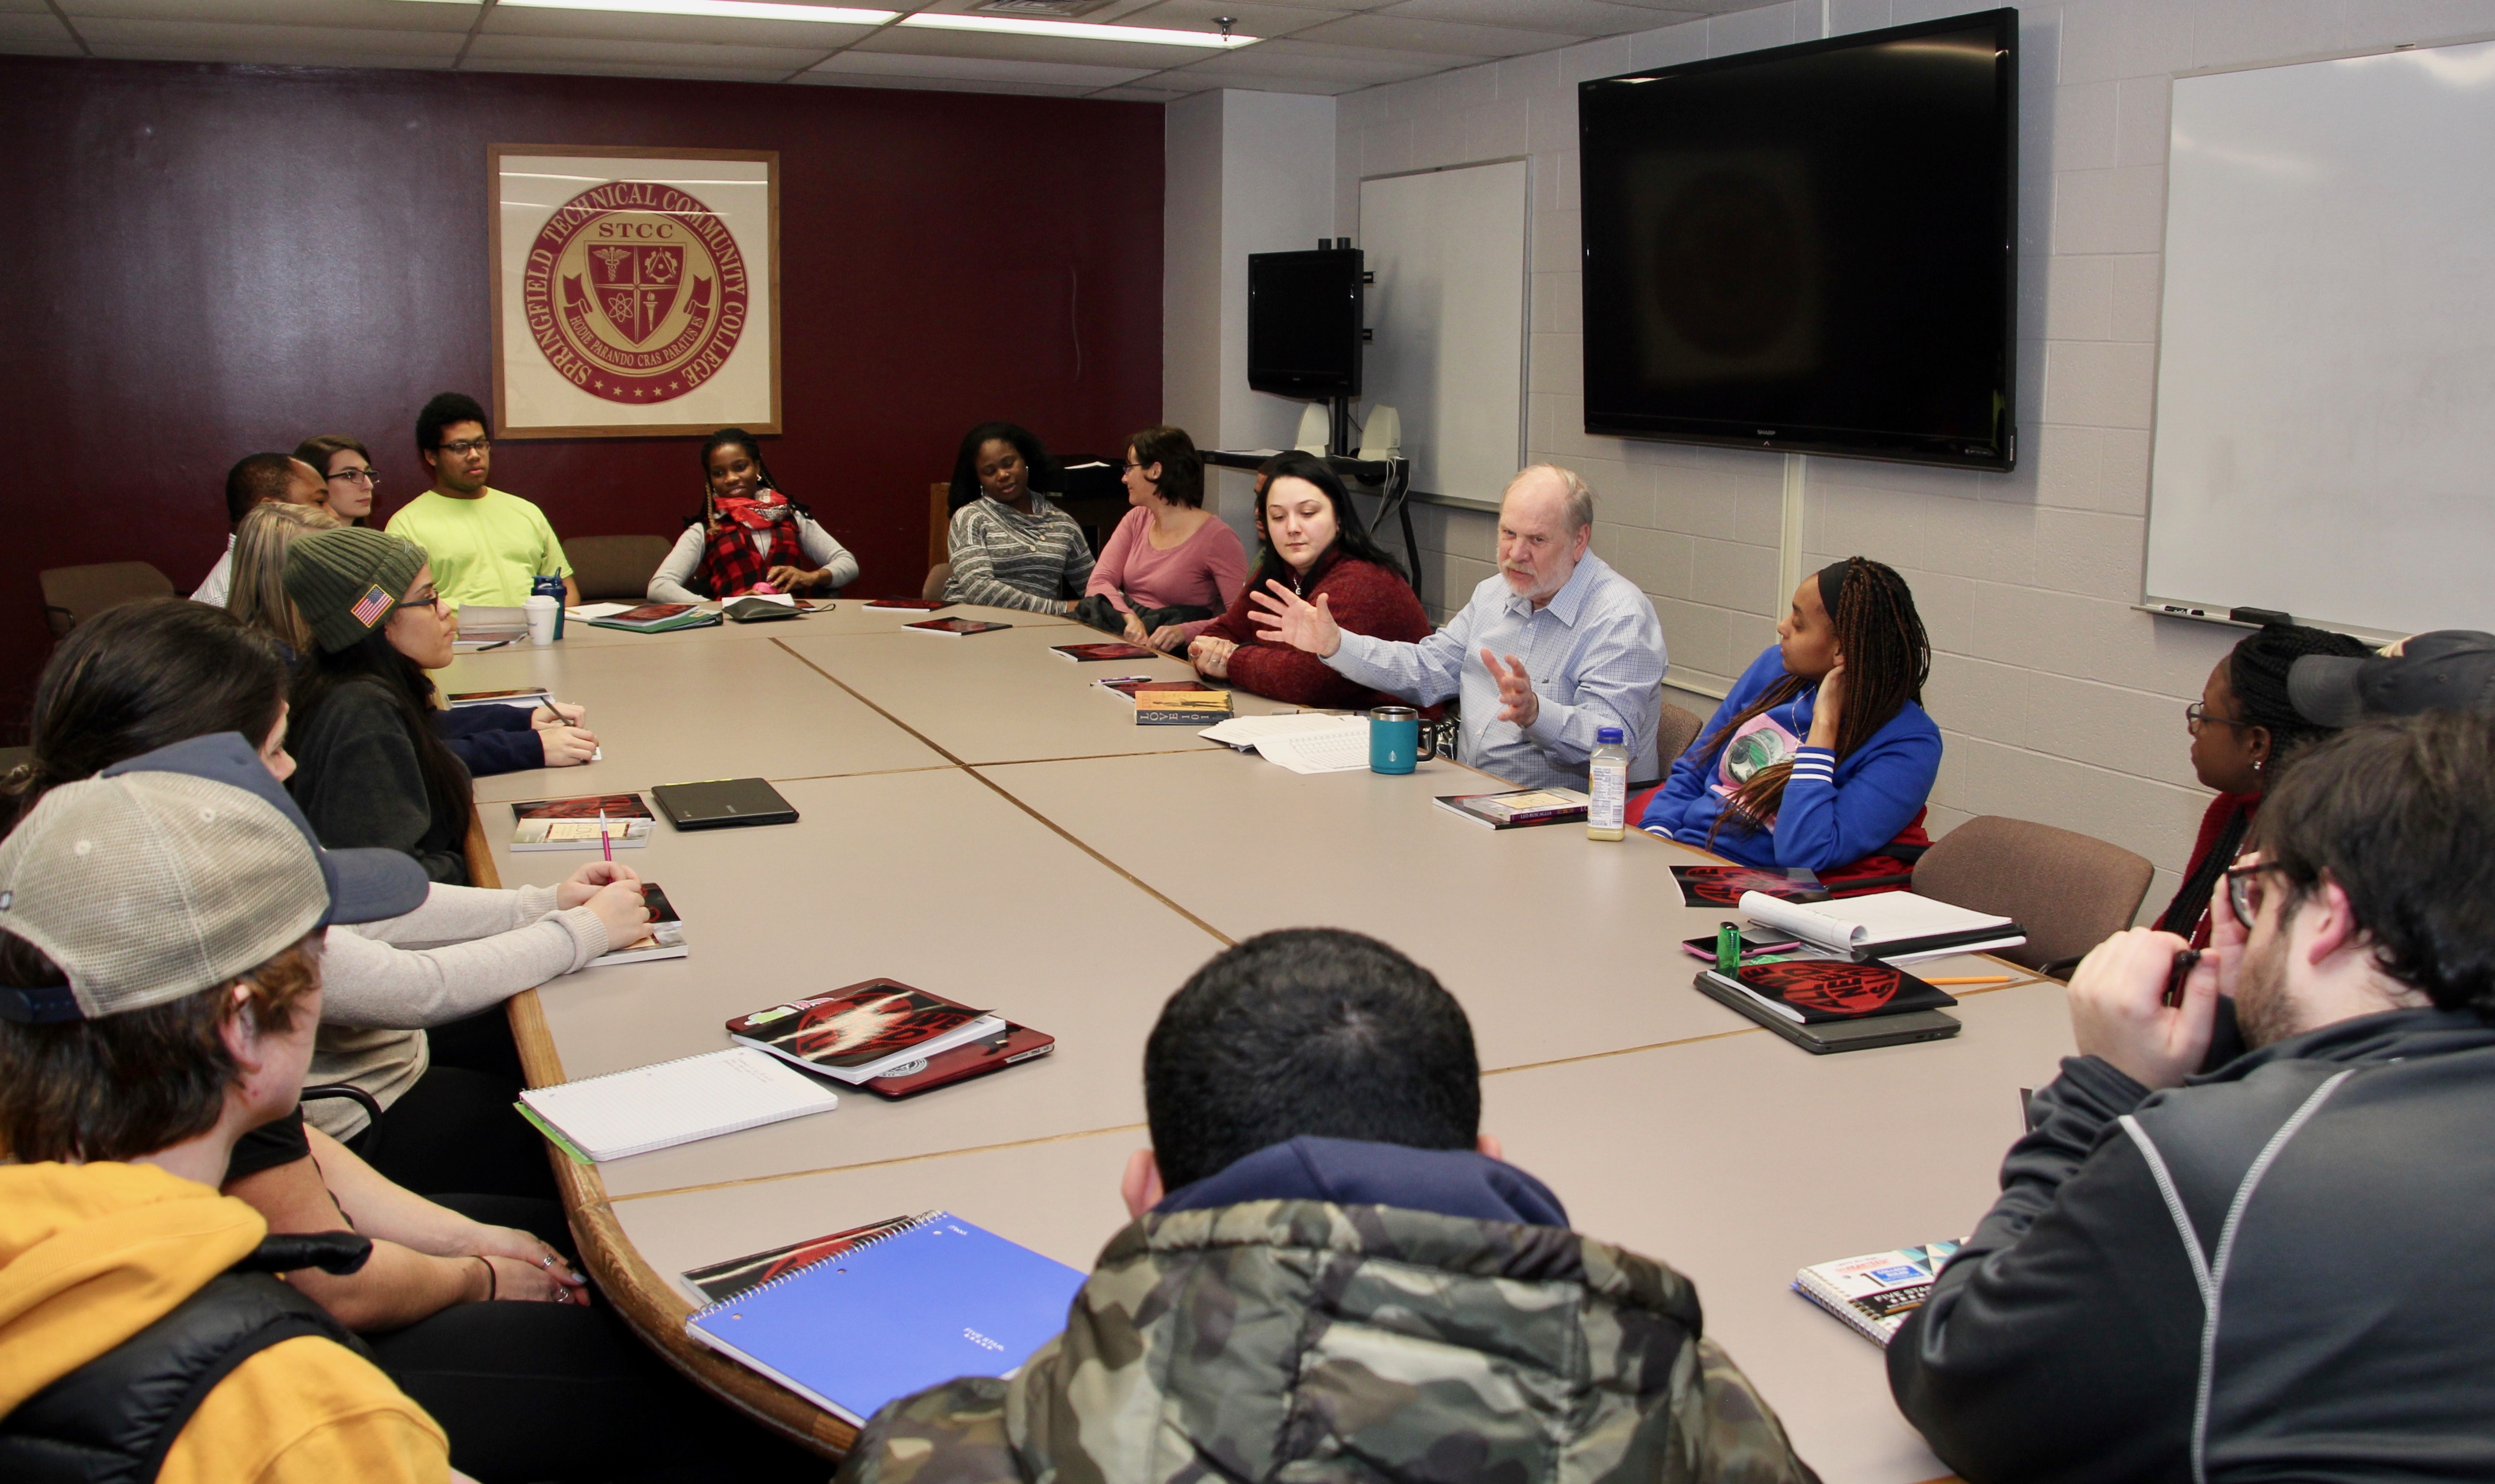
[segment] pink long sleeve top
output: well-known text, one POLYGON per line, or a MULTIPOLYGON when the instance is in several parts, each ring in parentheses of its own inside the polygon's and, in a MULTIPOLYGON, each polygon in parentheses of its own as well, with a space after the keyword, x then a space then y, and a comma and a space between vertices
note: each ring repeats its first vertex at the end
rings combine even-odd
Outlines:
MULTIPOLYGON (((1085 592, 1104 596, 1122 611, 1187 604, 1225 610, 1236 601, 1246 578, 1245 553, 1238 536, 1218 517, 1208 518, 1186 541, 1168 550, 1155 550, 1148 540, 1151 512, 1140 507, 1129 510, 1103 546, 1085 592)), ((1178 625, 1180 634, 1190 640, 1214 620, 1178 625)))

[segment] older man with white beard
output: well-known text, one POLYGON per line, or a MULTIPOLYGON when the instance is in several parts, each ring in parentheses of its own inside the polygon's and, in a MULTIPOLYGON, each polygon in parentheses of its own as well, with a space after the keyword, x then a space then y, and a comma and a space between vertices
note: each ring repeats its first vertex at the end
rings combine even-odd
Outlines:
POLYGON ((1416 643, 1389 641, 1340 630, 1321 596, 1314 605, 1275 584, 1251 597, 1264 611, 1252 615, 1269 639, 1303 649, 1354 681, 1429 705, 1462 694, 1461 761, 1521 785, 1585 787, 1589 757, 1602 728, 1618 727, 1631 754, 1631 780, 1659 777, 1657 739, 1667 653, 1655 611, 1644 592, 1589 551, 1594 495, 1581 476, 1556 466, 1536 465, 1520 472, 1504 492, 1498 529, 1499 573, 1479 584, 1466 606, 1435 634, 1416 643))

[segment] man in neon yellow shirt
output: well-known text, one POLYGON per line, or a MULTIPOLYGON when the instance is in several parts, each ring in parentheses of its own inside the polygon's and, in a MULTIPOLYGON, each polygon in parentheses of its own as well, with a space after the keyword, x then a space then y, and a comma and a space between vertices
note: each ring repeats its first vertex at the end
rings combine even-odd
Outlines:
POLYGON ((460 605, 517 607, 530 596, 533 580, 541 575, 562 575, 567 606, 579 603, 578 587, 557 538, 540 510, 529 501, 489 487, 490 441, 485 412, 472 397, 447 391, 429 400, 417 418, 416 444, 434 479, 431 487, 390 517, 386 531, 425 547, 442 598, 460 605))

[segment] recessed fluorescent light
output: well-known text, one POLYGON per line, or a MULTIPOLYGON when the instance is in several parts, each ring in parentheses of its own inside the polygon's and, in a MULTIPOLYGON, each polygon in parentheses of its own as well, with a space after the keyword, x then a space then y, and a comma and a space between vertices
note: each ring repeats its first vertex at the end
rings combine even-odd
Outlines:
MULTIPOLYGON (((1095 41, 1118 42, 1220 49, 1244 46, 1261 39, 1255 37, 1110 24, 1075 22, 983 15, 923 12, 902 17, 899 26, 1095 41)), ((503 0, 505 4, 522 0, 503 0)))
POLYGON ((823 6, 765 0, 498 0, 501 6, 728 18, 802 21, 878 26, 893 19, 899 13, 893 10, 823 6))

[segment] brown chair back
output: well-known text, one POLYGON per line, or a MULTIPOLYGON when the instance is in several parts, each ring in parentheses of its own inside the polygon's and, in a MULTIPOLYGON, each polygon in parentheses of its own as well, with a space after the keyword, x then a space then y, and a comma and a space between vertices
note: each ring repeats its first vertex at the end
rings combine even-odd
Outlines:
POLYGON ((585 602, 618 600, 644 601, 650 580, 673 546, 667 538, 645 535, 575 537, 563 542, 565 553, 571 563, 580 598, 585 602))
POLYGON ((928 560, 931 566, 946 563, 949 557, 949 528, 951 513, 949 507, 949 481, 939 481, 930 485, 928 535, 928 560))
POLYGON ((146 562, 131 561, 45 570, 38 575, 46 621, 55 639, 67 635, 75 627, 108 608, 131 602, 175 596, 174 586, 158 569, 146 562))
POLYGON ((1657 759, 1661 772, 1668 773, 1672 765, 1696 738, 1705 724, 1703 719, 1687 709, 1666 701, 1662 706, 1657 737, 1657 759))
POLYGON ((1978 817, 1958 825, 1931 847, 1916 866, 1912 887, 1918 894, 1983 912, 2014 917, 2027 930, 2025 945, 1997 951, 1999 956, 2029 968, 2082 954, 2114 933, 2132 925, 2153 876, 2152 862, 2135 852, 2086 835, 2040 823, 2000 817, 1978 817))
POLYGON ((939 560, 932 566, 922 585, 921 601, 936 602, 943 599, 951 569, 951 563, 939 560))

